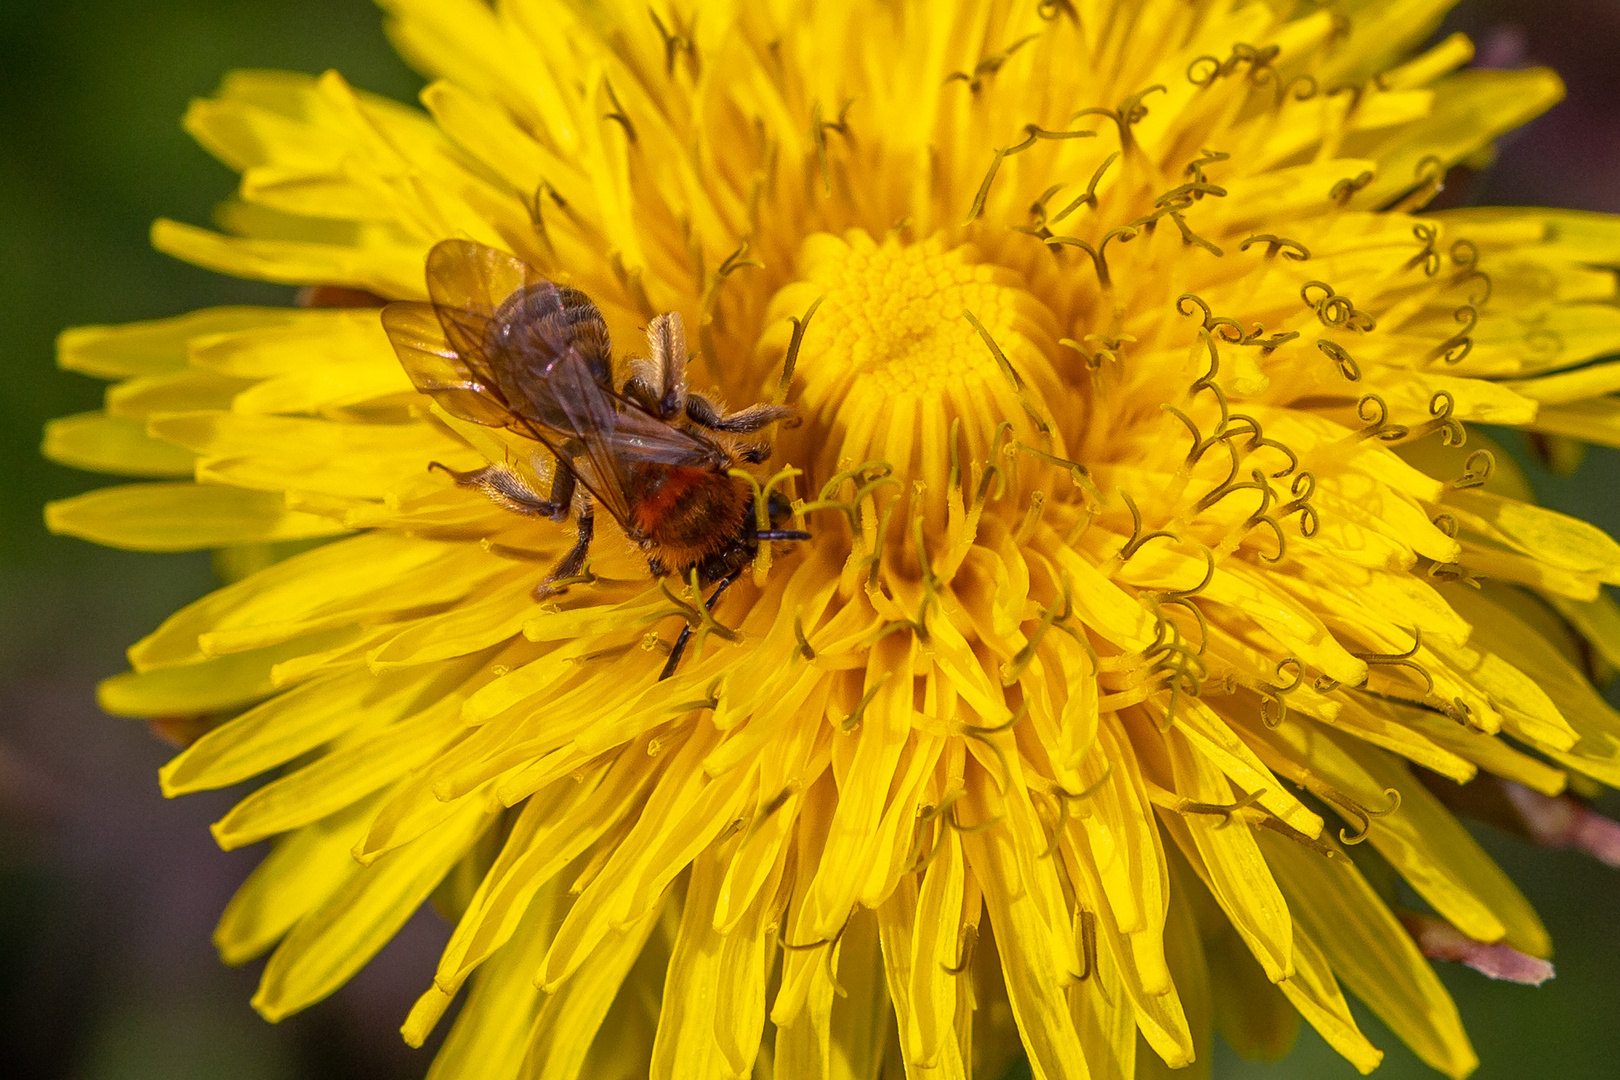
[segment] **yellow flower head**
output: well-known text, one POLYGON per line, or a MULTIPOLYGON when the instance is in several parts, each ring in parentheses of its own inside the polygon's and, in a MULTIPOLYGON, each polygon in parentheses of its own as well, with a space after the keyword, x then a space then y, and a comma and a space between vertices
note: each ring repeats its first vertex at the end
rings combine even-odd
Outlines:
MULTIPOLYGON (((1301 1015, 1362 1071, 1379 1062, 1340 990, 1354 992, 1427 1062, 1456 1077, 1476 1063, 1451 1002, 1423 955, 1488 950, 1533 967, 1550 945, 1533 911, 1445 807, 1463 783, 1508 793, 1526 807, 1620 780, 1620 719, 1590 686, 1575 641, 1620 661, 1619 546, 1589 525, 1544 510, 1468 421, 1620 446, 1620 364, 1580 366, 1620 347, 1620 221, 1552 210, 1424 210, 1449 172, 1560 95, 1553 74, 1472 70, 1460 35, 1416 54, 1449 0, 655 0, 383 0, 394 41, 432 79, 419 111, 353 91, 340 77, 238 72, 186 115, 187 129, 243 177, 215 232, 160 220, 158 248, 227 273, 310 286, 308 308, 231 308, 63 335, 64 365, 115 379, 104 412, 54 423, 46 451, 72 464, 153 479, 52 505, 53 529, 146 551, 221 548, 232 583, 168 619, 101 690, 108 711, 211 727, 162 771, 170 795, 279 772, 214 826, 226 848, 278 837, 216 931, 229 962, 272 951, 254 1004, 276 1020, 333 992, 430 896, 457 924, 436 976, 403 1028, 418 1043, 470 983, 433 1077, 998 1076, 1021 1045, 1037 1078, 1146 1075, 1207 1058, 1213 1022, 1243 1051, 1278 1052, 1301 1015), (413 387, 377 305, 425 300, 429 250, 484 258, 584 292, 615 343, 598 404, 648 366, 675 312, 692 342, 689 381, 720 409, 785 404, 795 416, 726 442, 746 464, 733 585, 695 564, 648 566, 646 545, 602 513, 584 561, 548 585, 576 527, 531 511, 556 480, 604 484, 556 423, 482 424, 451 390, 413 387), (1395 912, 1393 868, 1435 914, 1395 912), (678 632, 691 644, 661 680, 678 632)), ((452 307, 414 324, 447 366, 469 360, 452 307)), ((649 406, 624 398, 606 416, 645 423, 649 406)))

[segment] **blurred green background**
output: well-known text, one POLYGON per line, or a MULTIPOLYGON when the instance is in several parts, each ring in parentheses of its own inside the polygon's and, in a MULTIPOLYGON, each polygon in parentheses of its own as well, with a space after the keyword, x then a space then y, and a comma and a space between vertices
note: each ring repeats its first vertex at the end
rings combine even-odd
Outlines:
MULTIPOLYGON (((142 1080, 420 1077, 430 1057, 402 1046, 396 1028, 428 978, 446 930, 424 915, 335 999, 274 1028, 248 1008, 256 972, 223 969, 207 940, 215 916, 258 852, 218 853, 205 829, 235 798, 229 793, 162 801, 155 772, 169 752, 140 725, 101 716, 92 699, 96 679, 123 669, 122 648, 213 584, 206 557, 124 554, 43 533, 40 505, 105 482, 37 458, 43 421, 98 406, 101 384, 53 368, 53 337, 63 326, 155 317, 220 303, 290 303, 292 290, 218 277, 155 254, 146 243, 148 223, 160 214, 202 224, 235 180, 178 129, 188 99, 208 93, 229 68, 341 69, 354 85, 409 100, 422 84, 387 48, 376 11, 361 0, 0 0, 0 555, 0 1069, 7 1077, 142 1080)), ((1620 1063, 1620 874, 1565 852, 1538 851, 1485 830, 1480 835, 1543 913, 1559 947, 1557 980, 1537 990, 1495 983, 1453 965, 1443 966, 1485 1063, 1477 1076, 1612 1080, 1620 1063)), ((1492 66, 1550 62, 1570 82, 1570 100, 1503 144, 1499 164, 1451 195, 1475 203, 1530 203, 1620 211, 1620 11, 1616 0, 1464 0, 1446 26, 1469 31, 1492 66)), ((1536 475, 1544 500, 1620 533, 1620 456, 1598 452, 1573 479, 1536 475)), ((1216 1076, 1277 1080, 1354 1076, 1309 1030, 1282 1064, 1252 1064, 1218 1053, 1216 1076)), ((1386 1051, 1385 1079, 1433 1076, 1368 1017, 1366 1031, 1386 1051)))

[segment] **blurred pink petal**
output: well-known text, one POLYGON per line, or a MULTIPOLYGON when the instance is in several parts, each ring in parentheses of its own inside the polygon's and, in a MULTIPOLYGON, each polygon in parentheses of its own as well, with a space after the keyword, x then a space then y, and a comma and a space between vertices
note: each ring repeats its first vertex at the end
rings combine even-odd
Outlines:
POLYGON ((1554 968, 1550 962, 1528 955, 1502 943, 1488 944, 1475 941, 1444 920, 1434 916, 1403 910, 1399 918, 1417 943, 1424 956, 1432 960, 1460 962, 1491 978, 1529 985, 1538 985, 1554 977, 1554 968))
POLYGON ((1516 24, 1501 24, 1488 31, 1478 45, 1475 58, 1475 66, 1483 68, 1512 69, 1527 66, 1529 50, 1529 36, 1524 27, 1516 24))
POLYGON ((1570 796, 1549 797, 1513 782, 1503 782, 1502 786, 1521 816, 1535 841, 1548 847, 1577 849, 1612 867, 1620 868, 1620 823, 1603 816, 1570 796))

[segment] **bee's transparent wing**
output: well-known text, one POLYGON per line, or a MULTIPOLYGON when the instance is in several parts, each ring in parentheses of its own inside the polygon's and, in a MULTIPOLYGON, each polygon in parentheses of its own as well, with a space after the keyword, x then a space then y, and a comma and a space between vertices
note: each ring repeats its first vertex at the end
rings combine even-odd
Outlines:
POLYGON ((518 421, 479 352, 464 353, 449 345, 438 311, 432 304, 397 302, 385 306, 380 319, 407 375, 418 389, 430 395, 449 414, 485 427, 513 427, 518 421))
MULTIPOLYGON (((406 371, 418 389, 431 395, 451 414, 484 426, 519 428, 532 432, 536 425, 554 424, 559 418, 552 409, 539 416, 530 401, 510 396, 515 379, 500 377, 496 364, 529 366, 540 360, 539 371, 558 358, 557 349, 545 357, 496 357, 489 352, 489 329, 497 311, 508 296, 535 289, 556 290, 538 272, 512 255, 466 240, 448 240, 435 245, 428 255, 425 278, 432 304, 396 303, 384 308, 383 323, 406 371)), ((531 352, 547 351, 539 342, 531 352)))
POLYGON ((604 326, 588 357, 578 337, 581 321, 566 314, 569 306, 590 303, 581 295, 561 290, 515 256, 470 241, 450 240, 437 244, 428 256, 426 277, 432 304, 394 304, 385 309, 384 324, 412 381, 452 414, 475 423, 524 431, 565 458, 581 482, 620 523, 633 529, 627 488, 642 490, 647 480, 629 475, 640 466, 722 468, 727 458, 717 447, 657 417, 612 389, 604 326), (546 290, 555 294, 555 315, 525 321, 523 333, 506 342, 497 357, 490 353, 489 329, 505 301, 516 295, 546 290), (523 400, 509 400, 503 384, 523 400))
POLYGON ((426 262, 426 285, 448 344, 468 362, 489 365, 487 330, 502 303, 516 292, 533 287, 556 288, 531 267, 513 255, 467 240, 446 240, 433 246, 426 262))

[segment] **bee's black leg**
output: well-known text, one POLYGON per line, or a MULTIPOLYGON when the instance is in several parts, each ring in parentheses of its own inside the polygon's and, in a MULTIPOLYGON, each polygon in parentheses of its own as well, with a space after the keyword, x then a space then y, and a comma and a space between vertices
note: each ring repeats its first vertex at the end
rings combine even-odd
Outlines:
POLYGON ((553 521, 563 521, 574 499, 576 488, 576 479, 572 469, 558 456, 554 460, 555 464, 549 501, 554 509, 551 515, 553 521))
MULTIPOLYGON (((677 668, 685 648, 692 634, 692 627, 688 622, 683 627, 672 648, 669 656, 659 677, 660 682, 672 676, 677 668)), ((719 579, 712 594, 705 603, 705 610, 712 612, 722 595, 737 577, 735 573, 719 579)))
POLYGON ((525 515, 546 517, 553 521, 565 520, 574 493, 575 479, 573 472, 559 460, 554 471, 550 499, 543 498, 535 492, 515 469, 505 464, 493 464, 477 470, 461 471, 451 469, 438 462, 430 463, 429 469, 442 471, 451 477, 458 486, 478 488, 489 498, 506 509, 525 515))
POLYGON ((659 681, 665 680, 673 675, 678 665, 692 632, 691 624, 684 624, 673 646, 659 677, 659 681))
POLYGON ((757 432, 774 422, 793 419, 797 414, 792 407, 783 405, 757 404, 734 413, 727 414, 713 401, 701 394, 691 393, 686 397, 685 409, 688 420, 710 430, 742 434, 757 432))
MULTIPOLYGON (((638 375, 633 375, 626 380, 621 393, 652 413, 658 414, 660 406, 660 391, 648 379, 638 375)), ((632 361, 632 363, 639 363, 642 361, 632 361)))
POLYGON ((588 498, 581 498, 576 518, 577 538, 573 547, 556 565, 535 590, 536 599, 541 599, 565 591, 569 580, 578 577, 583 569, 594 532, 593 508, 588 498))

